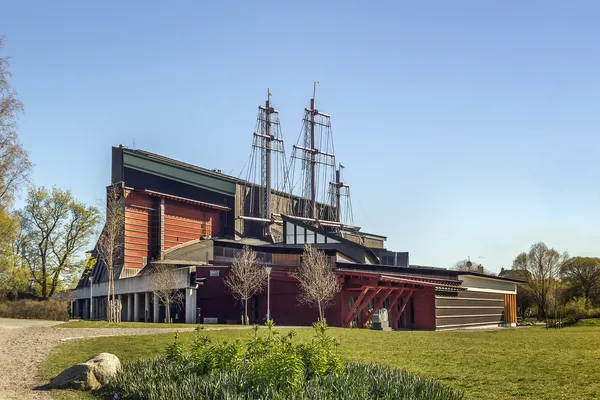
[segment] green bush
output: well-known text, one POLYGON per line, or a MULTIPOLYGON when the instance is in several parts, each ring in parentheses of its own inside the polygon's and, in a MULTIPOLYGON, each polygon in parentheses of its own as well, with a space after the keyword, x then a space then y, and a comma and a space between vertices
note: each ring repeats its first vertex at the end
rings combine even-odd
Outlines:
POLYGON ((103 391, 107 398, 116 398, 124 400, 193 399, 299 399, 330 400, 389 399, 462 399, 464 395, 434 381, 421 378, 417 375, 383 366, 348 363, 344 366, 337 352, 338 343, 326 334, 326 325, 314 324, 315 336, 310 344, 295 345, 293 341, 295 333, 280 335, 269 321, 266 337, 259 337, 256 326, 254 338, 244 345, 240 341, 212 344, 208 337, 198 335, 187 352, 176 335, 174 342, 168 345, 165 356, 152 360, 141 360, 124 364, 122 372, 109 382, 103 391))
POLYGON ((0 302, 0 317, 7 318, 32 319, 54 320, 61 321, 68 321, 69 317, 67 310, 68 302, 64 301, 54 300, 36 301, 38 300, 17 300, 13 301, 0 302))
POLYGON ((586 308, 586 303, 585 298, 581 297, 582 298, 576 298, 570 301, 565 305, 564 312, 565 316, 570 319, 576 322, 583 319, 596 318, 600 318, 600 308, 586 308))

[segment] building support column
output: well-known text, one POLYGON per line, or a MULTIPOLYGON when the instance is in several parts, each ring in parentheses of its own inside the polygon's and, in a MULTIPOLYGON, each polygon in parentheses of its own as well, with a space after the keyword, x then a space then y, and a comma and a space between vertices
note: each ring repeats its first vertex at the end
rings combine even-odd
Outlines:
POLYGON ((133 322, 138 322, 139 320, 139 307, 140 309, 139 298, 140 294, 138 293, 134 293, 133 296, 134 296, 133 303, 133 322))
POLYGON ((134 294, 131 294, 127 295, 127 321, 132 322, 134 322, 134 294))
POLYGON ((144 294, 144 318, 144 322, 149 322, 150 320, 150 293, 146 292, 144 294))
POLYGON ((189 324, 193 324, 197 323, 196 319, 197 297, 197 289, 193 288, 186 288, 185 291, 185 309, 186 313, 185 318, 185 322, 189 324))
POLYGON ((153 294, 154 298, 152 299, 154 300, 153 305, 153 322, 158 323, 156 322, 160 322, 159 319, 159 297, 155 294, 153 294))
POLYGON ((84 310, 83 316, 84 314, 84 319, 91 319, 90 312, 89 313, 90 305, 90 301, 89 299, 85 299, 84 304, 84 310))

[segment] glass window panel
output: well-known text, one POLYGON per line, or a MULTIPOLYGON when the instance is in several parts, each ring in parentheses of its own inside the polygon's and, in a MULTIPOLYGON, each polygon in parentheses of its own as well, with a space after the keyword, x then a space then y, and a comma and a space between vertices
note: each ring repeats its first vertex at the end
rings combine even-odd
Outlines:
POLYGON ((288 244, 295 244, 295 238, 294 229, 294 225, 288 222, 286 222, 286 236, 285 243, 288 244))
POLYGON ((296 227, 296 243, 299 244, 304 244, 305 242, 305 230, 303 227, 297 226, 296 227))
POLYGON ((315 242, 315 233, 311 231, 307 230, 306 233, 306 243, 309 244, 314 244, 315 242))
POLYGON ((322 244, 326 243, 326 239, 325 236, 318 234, 316 236, 316 243, 318 244, 322 244))

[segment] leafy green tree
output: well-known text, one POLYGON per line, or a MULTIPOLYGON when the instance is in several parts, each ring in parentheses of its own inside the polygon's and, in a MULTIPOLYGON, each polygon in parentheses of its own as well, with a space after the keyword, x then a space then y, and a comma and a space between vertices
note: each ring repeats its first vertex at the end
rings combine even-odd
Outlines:
POLYGON ((41 289, 41 297, 45 299, 49 298, 66 282, 70 281, 81 272, 83 265, 78 258, 94 233, 99 220, 99 211, 94 207, 87 206, 73 197, 70 191, 65 191, 55 188, 49 190, 43 187, 32 187, 28 193, 26 204, 21 214, 22 228, 21 251, 24 262, 31 272, 31 276, 41 289))
POLYGON ((561 267, 561 273, 571 285, 575 295, 583 296, 585 300, 585 308, 589 307, 589 300, 594 292, 600 289, 600 258, 584 257, 573 257, 564 262, 564 263, 561 267))
POLYGON ((525 275, 527 282, 527 287, 530 289, 538 309, 538 313, 543 319, 547 319, 550 303, 555 295, 561 265, 568 257, 567 253, 561 254, 553 248, 548 248, 543 242, 539 242, 532 245, 528 253, 523 252, 516 257, 513 264, 516 269, 526 271, 525 275))
POLYGON ((27 269, 22 266, 21 260, 18 254, 18 243, 17 239, 20 226, 19 219, 17 214, 7 212, 5 209, 0 209, 0 299, 8 297, 15 297, 20 293, 27 291, 29 274, 27 269))
MULTIPOLYGON (((9 58, 0 56, 0 209, 7 209, 13 202, 15 195, 23 184, 27 181, 31 167, 31 163, 27 153, 20 143, 16 132, 17 124, 17 116, 23 109, 23 105, 16 93, 11 86, 9 80, 12 75, 9 69, 9 58)), ((0 36, 0 51, 2 48, 4 38, 0 36)))

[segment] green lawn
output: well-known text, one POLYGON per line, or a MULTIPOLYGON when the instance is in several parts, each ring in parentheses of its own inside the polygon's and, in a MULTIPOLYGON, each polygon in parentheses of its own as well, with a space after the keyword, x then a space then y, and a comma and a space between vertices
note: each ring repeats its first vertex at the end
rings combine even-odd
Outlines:
MULTIPOLYGON (((384 332, 354 329, 331 329, 330 334, 340 339, 342 357, 350 361, 375 362, 390 365, 436 379, 452 387, 464 390, 468 398, 479 399, 533 398, 538 399, 579 399, 600 397, 600 327, 575 327, 556 330, 549 330, 539 327, 489 332, 384 332)), ((124 361, 145 357, 152 357, 163 351, 165 344, 172 340, 173 334, 161 334, 152 336, 100 338, 68 342, 57 348, 43 366, 41 374, 46 380, 72 364, 86 360, 95 353, 106 351, 114 353, 124 361)), ((249 339, 252 334, 250 330, 222 330, 202 332, 215 340, 234 339, 249 339)), ((297 341, 307 341, 312 335, 312 329, 298 329, 297 341)), ((191 332, 180 334, 184 341, 190 341, 196 333, 191 332)), ((58 394, 67 399, 72 398, 69 391, 58 394)))
MULTIPOLYGON (((201 325, 195 325, 182 323, 175 323, 171 324, 159 323, 132 322, 110 323, 103 321, 71 321, 56 326, 56 328, 189 328, 194 328, 201 325)), ((223 327, 240 327, 240 325, 206 324, 202 326, 206 328, 223 327)))

